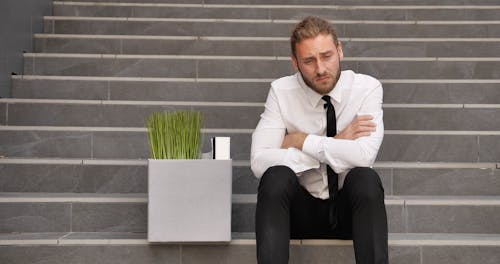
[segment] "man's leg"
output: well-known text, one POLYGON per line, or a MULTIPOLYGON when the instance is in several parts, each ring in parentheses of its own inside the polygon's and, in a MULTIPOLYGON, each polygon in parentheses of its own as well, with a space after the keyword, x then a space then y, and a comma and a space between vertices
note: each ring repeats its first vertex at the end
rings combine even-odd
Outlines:
MULTIPOLYGON (((295 238, 306 236, 310 233, 315 233, 315 223, 318 204, 324 202, 313 197, 299 184, 296 174, 289 168, 285 166, 276 166, 268 169, 261 178, 258 191, 258 196, 256 212, 256 225, 257 259, 259 264, 284 264, 288 263, 289 255, 289 241, 292 235, 295 238)), ((328 208, 326 203, 323 207, 328 208)))
POLYGON ((256 231, 257 253, 257 259, 259 264, 284 264, 288 263, 289 251, 290 227, 290 204, 292 199, 296 192, 298 183, 295 173, 289 168, 284 166, 276 166, 268 169, 263 175, 259 183, 256 212, 256 231))
POLYGON ((387 219, 384 201, 384 190, 380 179, 377 173, 373 170, 369 168, 354 168, 348 174, 339 196, 342 209, 340 213, 344 221, 352 216, 352 235, 356 259, 356 264, 384 264, 388 263, 388 238, 387 219), (347 206, 351 208, 346 210, 347 206))

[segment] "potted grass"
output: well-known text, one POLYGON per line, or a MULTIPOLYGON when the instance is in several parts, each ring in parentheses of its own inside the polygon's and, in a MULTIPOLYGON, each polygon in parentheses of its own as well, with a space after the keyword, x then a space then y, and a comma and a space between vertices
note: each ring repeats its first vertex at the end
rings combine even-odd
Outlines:
POLYGON ((228 242, 231 238, 231 200, 232 168, 231 160, 200 159, 201 148, 203 140, 201 131, 202 117, 199 112, 187 111, 171 112, 155 113, 146 119, 151 157, 148 162, 148 241, 153 242, 228 242))

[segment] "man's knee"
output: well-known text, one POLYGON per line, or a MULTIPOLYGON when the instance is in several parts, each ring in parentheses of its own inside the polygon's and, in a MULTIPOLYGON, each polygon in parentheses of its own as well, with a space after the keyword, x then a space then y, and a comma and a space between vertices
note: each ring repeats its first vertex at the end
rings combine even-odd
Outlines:
POLYGON ((384 191, 382 183, 379 176, 376 171, 370 168, 366 167, 358 167, 354 168, 348 173, 344 187, 348 188, 350 193, 358 198, 365 200, 376 200, 383 199, 384 195, 384 191))
POLYGON ((283 166, 273 166, 266 170, 266 171, 261 178, 258 189, 259 196, 275 197, 282 195, 293 188, 298 183, 296 175, 289 167, 283 166))

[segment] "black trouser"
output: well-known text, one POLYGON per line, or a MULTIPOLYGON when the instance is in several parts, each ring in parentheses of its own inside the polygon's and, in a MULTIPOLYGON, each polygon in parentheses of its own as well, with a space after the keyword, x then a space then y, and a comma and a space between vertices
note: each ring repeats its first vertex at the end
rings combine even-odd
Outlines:
POLYGON ((333 231, 329 226, 328 216, 329 210, 329 200, 324 200, 313 197, 308 191, 299 184, 296 174, 289 168, 285 166, 276 166, 268 169, 261 178, 258 190, 258 197, 256 213, 256 224, 257 258, 259 264, 284 264, 288 263, 290 239, 323 239, 327 238, 352 239, 354 243, 354 249, 357 264, 388 263, 388 241, 387 220, 384 199, 384 191, 378 174, 370 168, 354 168, 348 174, 337 199, 338 207, 338 225, 333 231))

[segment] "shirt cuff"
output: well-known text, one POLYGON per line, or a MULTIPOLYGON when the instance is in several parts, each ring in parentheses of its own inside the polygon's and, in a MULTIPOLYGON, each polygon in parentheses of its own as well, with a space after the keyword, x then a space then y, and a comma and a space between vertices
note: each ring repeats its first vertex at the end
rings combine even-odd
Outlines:
POLYGON ((303 152, 297 149, 293 148, 289 148, 285 156, 285 157, 283 166, 284 165, 290 168, 296 173, 298 173, 306 171, 311 169, 315 169, 319 168, 320 164, 317 160, 303 152))
POLYGON ((323 162, 321 152, 323 151, 322 146, 322 142, 325 137, 309 134, 306 138, 303 144, 302 151, 307 154, 314 158, 320 162, 323 162))

